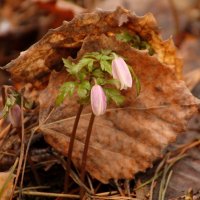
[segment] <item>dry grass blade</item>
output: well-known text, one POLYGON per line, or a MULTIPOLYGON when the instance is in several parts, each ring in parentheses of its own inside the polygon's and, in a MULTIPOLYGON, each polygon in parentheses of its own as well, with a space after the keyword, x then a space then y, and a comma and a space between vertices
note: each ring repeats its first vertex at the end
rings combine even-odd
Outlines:
POLYGON ((170 180, 172 175, 173 171, 171 170, 168 175, 165 185, 165 188, 163 189, 162 196, 162 200, 165 200, 165 196, 169 183, 170 180))
POLYGON ((123 191, 118 182, 118 180, 114 180, 114 182, 121 196, 124 197, 125 195, 123 191))
POLYGON ((95 192, 91 178, 90 179, 89 175, 87 175, 88 184, 89 184, 91 192, 94 194, 95 194, 95 192))
POLYGON ((17 189, 18 190, 15 190, 14 194, 17 194, 22 191, 28 191, 40 189, 49 189, 49 186, 36 186, 32 187, 27 187, 22 189, 21 191, 17 189))
POLYGON ((64 197, 68 198, 79 199, 80 197, 79 195, 65 194, 56 193, 40 192, 34 191, 28 190, 30 191, 25 191, 21 190, 20 192, 19 190, 19 194, 21 192, 23 195, 32 196, 48 197, 64 197))
POLYGON ((95 198, 99 199, 103 199, 106 200, 104 199, 109 200, 140 200, 137 198, 122 196, 120 196, 120 194, 116 195, 108 196, 93 196, 94 200, 95 198))
POLYGON ((37 129, 33 129, 31 132, 31 135, 28 142, 24 158, 24 161, 22 169, 22 174, 21 178, 20 187, 22 190, 23 186, 24 175, 25 173, 26 163, 27 159, 30 146, 32 139, 37 129))
POLYGON ((155 180, 156 180, 162 175, 162 171, 156 174, 151 178, 137 187, 133 190, 135 191, 138 190, 151 183, 155 180))
POLYGON ((150 188, 150 195, 149 200, 153 200, 153 192, 155 184, 155 179, 156 181, 157 177, 160 177, 158 175, 163 167, 167 159, 167 157, 164 157, 164 158, 160 163, 156 169, 156 170, 153 177, 150 188))
MULTIPOLYGON (((180 153, 176 156, 172 158, 170 158, 171 152, 167 154, 166 155, 163 160, 162 160, 158 166, 152 179, 149 180, 143 184, 141 185, 144 186, 151 182, 150 193, 150 200, 153 200, 153 193, 155 185, 155 180, 162 175, 161 183, 160 184, 159 195, 158 200, 163 200, 165 199, 165 195, 170 179, 172 175, 172 171, 170 171, 170 170, 176 162, 185 157, 187 155, 183 155, 180 153), (173 160, 173 162, 170 162, 169 164, 168 160, 173 160)), ((141 189, 141 186, 140 187, 141 189)))
MULTIPOLYGON (((81 176, 75 172, 75 171, 71 169, 69 174, 70 176, 76 184, 77 184, 81 187, 84 187, 85 191, 87 191, 87 193, 93 195, 94 193, 81 181, 79 177, 81 176)), ((67 166, 66 168, 67 164, 66 161, 61 157, 58 156, 56 152, 53 152, 55 156, 58 160, 60 160, 61 163, 64 169, 66 170, 67 166)), ((76 170, 77 172, 79 171, 77 170, 76 170)))

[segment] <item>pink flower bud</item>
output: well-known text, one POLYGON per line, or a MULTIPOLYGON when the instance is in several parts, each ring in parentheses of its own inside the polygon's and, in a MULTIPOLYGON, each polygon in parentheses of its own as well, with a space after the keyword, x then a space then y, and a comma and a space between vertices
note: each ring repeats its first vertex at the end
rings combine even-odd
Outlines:
POLYGON ((16 128, 16 127, 20 127, 21 125, 21 110, 19 105, 15 104, 9 111, 8 118, 9 116, 9 120, 12 125, 12 126, 16 128))
POLYGON ((91 105, 93 113, 97 116, 102 115, 105 113, 107 105, 106 98, 105 94, 101 86, 99 85, 94 85, 91 90, 91 105))
POLYGON ((128 67, 124 60, 120 57, 116 57, 112 62, 112 70, 113 78, 119 80, 121 84, 120 90, 125 89, 127 89, 127 87, 132 87, 132 77, 128 67))

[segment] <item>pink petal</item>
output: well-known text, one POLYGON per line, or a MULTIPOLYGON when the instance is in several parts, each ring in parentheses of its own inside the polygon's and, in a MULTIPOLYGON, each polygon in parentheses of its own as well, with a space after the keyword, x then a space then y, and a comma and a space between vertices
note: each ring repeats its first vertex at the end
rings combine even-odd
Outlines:
POLYGON ((106 97, 104 92, 101 86, 97 85, 94 85, 91 90, 91 105, 93 113, 97 116, 104 114, 106 110, 107 105, 106 101, 106 97))
POLYGON ((120 57, 115 58, 112 62, 112 68, 113 78, 119 80, 121 84, 121 89, 126 89, 128 87, 132 87, 132 77, 128 67, 124 60, 120 57))

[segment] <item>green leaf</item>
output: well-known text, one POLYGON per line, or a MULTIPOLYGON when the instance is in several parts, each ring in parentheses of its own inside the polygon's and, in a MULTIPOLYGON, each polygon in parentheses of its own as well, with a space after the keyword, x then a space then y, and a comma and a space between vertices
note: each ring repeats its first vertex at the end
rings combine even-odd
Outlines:
POLYGON ((136 86, 136 90, 137 96, 140 94, 141 88, 140 80, 139 79, 135 73, 131 66, 128 66, 131 73, 132 77, 135 82, 136 86))
POLYGON ((82 69, 83 68, 87 66, 88 64, 92 64, 90 63, 94 61, 94 59, 90 58, 86 58, 84 57, 75 65, 74 66, 72 69, 72 73, 75 74, 79 73, 82 69))
POLYGON ((104 85, 105 83, 105 79, 103 78, 96 78, 96 81, 98 85, 104 85))
POLYGON ((141 90, 141 86, 139 78, 134 74, 133 76, 134 82, 135 80, 136 87, 137 97, 139 95, 141 90))
POLYGON ((110 61, 113 60, 113 55, 111 54, 110 56, 104 55, 101 56, 101 60, 109 61, 110 59, 110 61))
POLYGON ((19 94, 16 95, 16 93, 13 93, 9 95, 6 99, 5 105, 2 111, 2 117, 6 117, 9 111, 17 102, 17 97, 19 97, 19 94))
POLYGON ((112 74, 112 70, 111 65, 108 61, 104 60, 100 60, 100 65, 102 70, 108 72, 111 76, 112 74))
POLYGON ((133 36, 132 36, 127 32, 122 33, 116 34, 116 39, 123 42, 131 42, 133 38, 133 36))
POLYGON ((108 84, 113 85, 118 89, 119 89, 121 85, 119 80, 115 79, 111 79, 109 80, 105 80, 105 84, 108 84))
POLYGON ((91 88, 90 82, 86 80, 82 82, 81 82, 80 86, 83 88, 87 89, 88 90, 92 89, 91 88))
POLYGON ((137 49, 140 49, 141 39, 139 35, 134 35, 132 41, 131 42, 131 46, 137 49))
POLYGON ((92 73, 92 75, 96 78, 103 78, 104 76, 104 72, 99 68, 95 69, 92 73))
POLYGON ((73 74, 73 68, 75 64, 75 63, 72 62, 68 59, 63 58, 62 61, 63 59, 64 66, 65 66, 67 71, 71 74, 73 74))
POLYGON ((68 68, 72 68, 74 64, 75 63, 73 63, 68 59, 62 58, 62 60, 64 64, 65 67, 68 68))
POLYGON ((92 53, 88 53, 84 55, 84 58, 91 58, 96 60, 100 60, 101 56, 101 53, 99 52, 90 52, 92 53))
POLYGON ((108 100, 111 100, 115 102, 117 106, 118 105, 119 106, 123 104, 125 99, 126 98, 122 95, 121 94, 119 90, 111 88, 104 88, 104 90, 108 100))
POLYGON ((94 60, 92 59, 88 62, 88 66, 87 67, 89 72, 92 72, 93 70, 94 64, 94 60))
POLYGON ((83 81, 87 76, 87 74, 86 70, 80 70, 82 71, 76 74, 76 78, 81 81, 83 81))
POLYGON ((111 50, 107 49, 103 50, 101 50, 101 54, 105 55, 109 55, 113 52, 111 50))
POLYGON ((141 50, 147 49, 149 54, 149 55, 153 56, 151 55, 155 54, 155 52, 151 45, 146 41, 144 40, 142 41, 141 41, 139 49, 143 49, 141 50))
POLYGON ((88 91, 85 89, 79 86, 78 85, 78 90, 77 91, 79 98, 83 99, 87 97, 88 91))
POLYGON ((64 100, 67 95, 70 96, 72 96, 74 92, 76 85, 76 83, 74 82, 67 82, 65 83, 60 87, 58 97, 57 95, 56 101, 56 105, 58 106, 62 103, 63 103, 64 100))
POLYGON ((85 99, 88 95, 91 88, 91 86, 89 82, 90 81, 85 81, 81 82, 78 86, 78 88, 77 92, 80 99, 85 99))

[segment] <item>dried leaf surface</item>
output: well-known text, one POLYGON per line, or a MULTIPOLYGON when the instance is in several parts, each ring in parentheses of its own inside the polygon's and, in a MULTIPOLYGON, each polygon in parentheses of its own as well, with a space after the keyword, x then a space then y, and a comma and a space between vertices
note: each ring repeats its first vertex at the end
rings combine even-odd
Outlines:
MULTIPOLYGON (((153 160, 159 157, 163 148, 169 143, 175 140, 178 133, 184 130, 187 121, 195 110, 198 102, 190 93, 183 81, 177 80, 172 69, 169 67, 160 63, 156 58, 140 52, 132 48, 127 44, 119 42, 112 38, 103 35, 86 38, 78 56, 87 52, 95 51, 108 48, 127 58, 129 66, 133 66, 135 72, 140 79, 142 88, 141 93, 138 98, 135 98, 135 89, 133 88, 125 93, 127 100, 126 105, 121 109, 116 109, 107 112, 104 116, 96 118, 91 140, 88 156, 87 169, 91 175, 105 183, 112 178, 118 179, 121 178, 132 178, 134 174, 140 171, 144 171, 151 166, 153 160)), ((53 72, 47 89, 43 91, 40 97, 40 103, 41 107, 40 116, 40 129, 44 134, 47 141, 56 149, 66 156, 71 132, 78 106, 74 98, 66 100, 64 104, 60 107, 54 108, 56 94, 59 86, 58 81, 62 83, 67 80, 67 75, 64 71, 59 73, 53 72)), ((73 160, 76 165, 80 166, 81 159, 86 131, 88 124, 89 115, 85 114, 80 120, 73 156, 73 160)), ((86 113, 90 112, 89 107, 85 109, 86 113)))
POLYGON ((80 48, 85 37, 89 35, 99 35, 104 34, 108 35, 122 31, 128 31, 133 34, 137 34, 150 43, 155 50, 157 58, 162 62, 165 63, 178 72, 177 75, 179 78, 182 67, 181 61, 176 56, 176 50, 171 39, 163 42, 158 33, 157 25, 154 17, 150 13, 142 17, 138 17, 128 11, 118 7, 114 12, 105 12, 101 11, 85 14, 75 18, 70 22, 64 22, 62 26, 54 30, 49 31, 39 42, 35 44, 26 51, 21 53, 19 57, 6 65, 5 69, 11 73, 13 81, 16 83, 21 83, 23 85, 28 82, 34 83, 37 88, 45 87, 52 69, 58 70, 62 64, 61 58, 74 54, 71 50, 72 48, 76 49, 80 48))
MULTIPOLYGON (((67 156, 67 151, 75 115, 78 109, 75 97, 68 99, 59 107, 55 107, 55 99, 57 95, 58 89, 63 82, 67 81, 67 72, 63 71, 57 72, 52 72, 52 68, 58 70, 62 64, 61 58, 71 56, 76 58, 76 52, 80 49, 77 56, 77 61, 85 52, 99 51, 103 49, 109 49, 126 58, 129 65, 133 67, 134 71, 141 81, 141 94, 136 98, 135 88, 125 91, 126 102, 123 108, 116 108, 112 104, 104 116, 96 118, 90 143, 86 168, 91 175, 106 184, 110 179, 131 178, 139 171, 144 171, 151 166, 153 161, 159 157, 166 145, 175 140, 176 136, 184 130, 188 120, 197 109, 198 100, 194 98, 186 87, 184 82, 178 79, 180 76, 181 62, 176 56, 176 52, 171 40, 162 42, 158 34, 155 20, 151 14, 145 16, 140 18, 120 8, 113 12, 96 12, 82 15, 68 23, 64 23, 61 27, 48 33, 44 38, 25 52, 18 58, 5 67, 12 75, 14 81, 20 83, 23 87, 23 83, 31 82, 44 88, 50 76, 48 87, 42 91, 39 98, 40 106, 40 120, 39 129, 43 132, 47 142, 63 154, 67 156), (144 51, 140 51, 131 47, 127 44, 116 40, 114 34, 122 31, 127 31, 134 34, 138 34, 149 42, 156 51, 155 56, 150 56, 144 51), (37 84, 34 83, 37 78, 37 84)), ((85 108, 79 124, 73 155, 73 163, 78 167, 80 166, 87 126, 91 110, 89 106, 85 108)))
POLYGON ((13 181, 14 175, 9 172, 1 172, 0 175, 0 186, 1 200, 9 200, 11 197, 13 186, 13 181))

